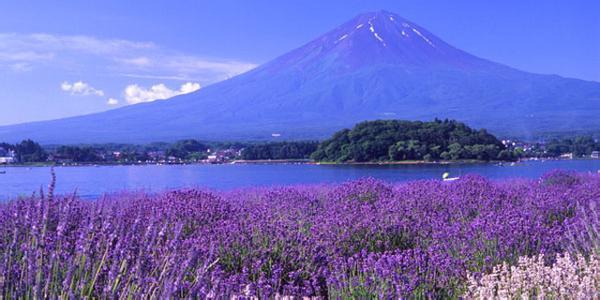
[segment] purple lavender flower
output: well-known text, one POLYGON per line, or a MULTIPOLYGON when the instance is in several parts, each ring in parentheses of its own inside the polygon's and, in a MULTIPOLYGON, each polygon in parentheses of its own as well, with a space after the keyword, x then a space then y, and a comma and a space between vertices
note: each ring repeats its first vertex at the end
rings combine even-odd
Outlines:
POLYGON ((543 254, 550 259, 566 252, 590 255, 599 251, 600 203, 600 176, 555 171, 546 175, 540 180, 515 180, 493 181, 477 176, 467 176, 449 184, 431 180, 392 185, 371 178, 335 185, 260 188, 215 192, 191 189, 154 194, 120 193, 92 202, 80 200, 73 196, 53 195, 16 199, 0 205, 0 298, 84 298, 274 298, 292 296, 343 298, 429 298, 460 297, 467 289, 467 276, 482 276, 501 264, 516 264, 521 257, 543 254))

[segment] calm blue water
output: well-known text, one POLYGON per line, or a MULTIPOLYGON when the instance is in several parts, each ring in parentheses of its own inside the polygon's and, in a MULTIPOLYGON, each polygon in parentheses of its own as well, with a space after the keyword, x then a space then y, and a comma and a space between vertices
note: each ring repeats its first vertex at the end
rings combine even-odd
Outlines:
MULTIPOLYGON (((600 168, 600 160, 565 160, 561 161, 534 161, 519 163, 514 166, 500 166, 492 164, 415 165, 316 165, 294 164, 246 165, 224 165, 106 166, 56 167, 57 183, 57 193, 70 193, 76 190, 82 197, 93 198, 108 193, 126 190, 143 190, 152 192, 183 187, 203 187, 213 189, 230 189, 253 186, 267 186, 280 185, 342 182, 363 177, 372 177, 391 182, 399 182, 418 179, 434 179, 441 178, 442 173, 448 171, 454 176, 461 176, 467 174, 478 174, 495 179, 513 177, 538 178, 545 173, 554 169, 564 169, 596 173, 600 168)), ((47 186, 50 180, 50 167, 0 167, 0 171, 7 171, 0 175, 0 200, 28 194, 47 186)))

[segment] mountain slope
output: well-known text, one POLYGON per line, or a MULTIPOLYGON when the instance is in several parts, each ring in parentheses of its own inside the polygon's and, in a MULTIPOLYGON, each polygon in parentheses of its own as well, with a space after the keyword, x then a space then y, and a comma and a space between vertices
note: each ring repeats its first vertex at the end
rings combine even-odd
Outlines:
POLYGON ((47 143, 106 142, 141 142, 178 139, 189 137, 218 140, 267 139, 274 133, 280 133, 283 138, 322 138, 342 128, 364 120, 396 118, 430 120, 436 117, 457 119, 475 127, 484 127, 495 133, 528 136, 548 131, 600 130, 600 91, 600 84, 550 75, 540 75, 524 72, 473 56, 446 43, 423 28, 392 13, 381 11, 361 15, 301 47, 246 73, 189 94, 166 100, 134 105, 101 113, 57 120, 0 127, 0 140, 13 141, 27 137, 47 143))

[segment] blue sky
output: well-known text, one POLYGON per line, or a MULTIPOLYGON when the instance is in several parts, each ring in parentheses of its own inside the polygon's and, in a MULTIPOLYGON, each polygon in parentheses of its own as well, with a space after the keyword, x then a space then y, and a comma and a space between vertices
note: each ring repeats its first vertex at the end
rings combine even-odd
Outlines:
POLYGON ((6 1, 0 4, 0 125, 86 114, 186 93, 252 68, 305 43, 362 12, 384 9, 398 14, 420 25, 451 44, 475 55, 527 71, 600 81, 600 2, 596 1, 468 1, 404 1, 400 0, 380 1, 227 1, 6 1))

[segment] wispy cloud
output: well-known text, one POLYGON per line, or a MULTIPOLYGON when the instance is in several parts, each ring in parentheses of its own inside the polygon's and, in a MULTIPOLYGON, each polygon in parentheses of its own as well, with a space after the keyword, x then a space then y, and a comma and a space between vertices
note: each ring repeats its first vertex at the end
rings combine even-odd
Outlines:
POLYGON ((122 73, 117 75, 130 78, 151 79, 166 80, 187 81, 191 81, 195 79, 193 78, 192 78, 184 76, 179 76, 159 75, 148 75, 144 74, 126 73, 122 73))
POLYGON ((25 71, 40 67, 45 67, 99 71, 111 75, 136 75, 131 77, 199 81, 205 83, 210 83, 231 77, 249 70, 257 66, 252 63, 229 59, 215 58, 208 58, 165 48, 150 42, 142 42, 118 39, 102 39, 91 36, 77 35, 57 35, 42 33, 32 34, 0 33, 0 68, 9 69, 15 71, 25 71))
POLYGON ((138 67, 146 67, 150 65, 151 65, 151 60, 147 57, 142 57, 125 58, 120 60, 125 64, 127 64, 138 67))
POLYGON ((226 78, 234 76, 256 67, 255 64, 229 60, 211 60, 185 55, 181 55, 177 56, 170 56, 158 63, 162 64, 166 69, 177 70, 181 74, 191 74, 198 70, 204 70, 208 71, 212 70, 220 73, 226 78))
POLYGON ((19 62, 9 65, 9 67, 10 69, 16 72, 27 72, 32 70, 32 68, 31 64, 23 62, 19 62))
POLYGON ((154 85, 149 88, 145 88, 135 84, 130 85, 125 88, 124 95, 126 101, 130 104, 135 104, 145 102, 151 102, 157 100, 167 99, 175 96, 190 93, 196 91, 200 88, 200 84, 193 82, 187 82, 181 85, 179 90, 172 90, 162 83, 154 85))
POLYGON ((168 52, 162 52, 151 55, 123 58, 117 58, 116 61, 120 64, 120 68, 131 72, 124 74, 129 77, 165 79, 184 80, 197 80, 205 82, 213 82, 229 78, 247 71, 256 67, 256 64, 233 60, 215 59, 211 59, 178 53, 168 52))
POLYGON ((43 60, 49 60, 54 57, 54 53, 48 53, 36 52, 28 50, 22 49, 0 49, 0 60, 5 61, 11 61, 15 62, 22 61, 31 62, 43 60))
POLYGON ((107 100, 107 104, 111 106, 113 106, 119 104, 119 100, 114 98, 110 98, 107 100))
POLYGON ((65 81, 61 85, 61 89, 66 92, 70 93, 72 95, 87 96, 91 95, 98 96, 104 96, 104 91, 100 90, 93 87, 87 83, 80 81, 75 82, 71 83, 65 81))
POLYGON ((72 51, 98 55, 117 54, 125 51, 151 49, 158 47, 150 42, 139 42, 117 39, 101 39, 90 36, 78 35, 57 35, 41 33, 29 34, 5 33, 0 33, 0 49, 7 50, 16 50, 43 53, 50 53, 53 55, 56 53, 72 51))

